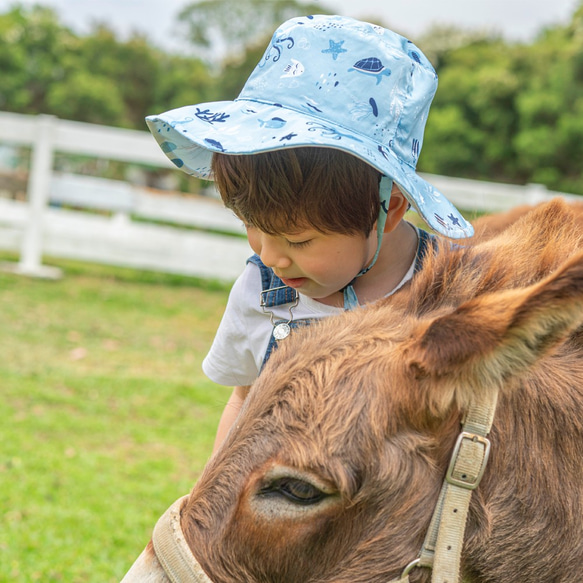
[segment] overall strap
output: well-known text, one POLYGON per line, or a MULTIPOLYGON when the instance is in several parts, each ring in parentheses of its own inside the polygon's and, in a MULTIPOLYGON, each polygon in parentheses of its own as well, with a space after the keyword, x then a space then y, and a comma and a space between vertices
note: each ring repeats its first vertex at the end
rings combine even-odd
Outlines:
POLYGON ((419 272, 423 266, 424 260, 430 250, 436 251, 439 239, 434 235, 422 229, 418 229, 418 234, 419 240, 416 255, 414 272, 415 274, 419 272))
MULTIPOLYGON (((309 324, 309 320, 295 321, 292 316, 292 309, 296 306, 299 299, 298 292, 292 288, 284 284, 281 279, 276 276, 271 268, 266 267, 256 253, 255 255, 247 259, 247 263, 252 263, 259 267, 261 276, 262 290, 260 300, 260 305, 264 312, 270 315, 271 321, 275 331, 279 324, 283 323, 288 326, 288 330, 294 329, 301 325, 305 325, 309 324), (289 308, 290 316, 289 320, 275 320, 273 312, 265 309, 286 304, 291 304, 289 308)), ((262 370, 272 353, 277 347, 278 341, 275 334, 272 333, 263 359, 260 371, 262 370)))
POLYGON ((258 255, 256 254, 247 259, 247 263, 252 263, 258 266, 260 270, 262 286, 262 291, 261 296, 263 305, 267 307, 272 307, 282 305, 289 303, 295 302, 297 298, 297 292, 292 288, 284 284, 281 279, 276 276, 271 268, 266 267, 262 262, 258 255))

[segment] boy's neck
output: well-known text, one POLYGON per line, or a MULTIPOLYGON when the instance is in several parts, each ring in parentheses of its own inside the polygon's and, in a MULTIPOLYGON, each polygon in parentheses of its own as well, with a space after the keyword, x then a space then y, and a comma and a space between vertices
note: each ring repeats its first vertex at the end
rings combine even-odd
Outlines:
MULTIPOLYGON (((374 302, 390 294, 401 282, 411 267, 416 255, 418 243, 418 237, 415 228, 408 222, 401 220, 394 230, 384 233, 380 251, 375 264, 369 271, 355 280, 353 286, 361 305, 374 302)), ((328 297, 316 301, 326 304, 343 308, 344 301, 342 292, 338 292, 328 297)))

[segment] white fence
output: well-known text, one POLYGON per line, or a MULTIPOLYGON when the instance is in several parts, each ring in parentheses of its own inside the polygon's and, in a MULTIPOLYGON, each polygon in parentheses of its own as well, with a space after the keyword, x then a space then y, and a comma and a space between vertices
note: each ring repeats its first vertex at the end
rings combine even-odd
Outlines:
POLYGON ((21 251, 19 264, 3 267, 19 273, 43 277, 58 277, 60 272, 41 263, 43 254, 61 257, 231 281, 243 269, 246 257, 252 252, 243 237, 221 235, 203 230, 241 235, 244 231, 239 221, 216 200, 167 194, 163 195, 123 182, 78 175, 57 174, 53 170, 54 152, 63 152, 151 165, 166 168, 174 168, 149 133, 60 120, 50 116, 28 116, 0 113, 0 142, 33 147, 26 203, 0 198, 0 249, 21 251), (112 211, 116 214, 112 217, 56 208, 49 203, 112 211), (130 217, 198 228, 193 230, 133 221, 130 217))
MULTIPOLYGON (((54 152, 64 152, 167 168, 174 168, 148 133, 62 120, 49 116, 27 116, 0 112, 0 142, 33 147, 26 203, 0 198, 0 249, 20 251, 20 261, 6 268, 19 273, 44 277, 59 277, 59 271, 42 264, 43 254, 59 257, 233 281, 243 268, 246 257, 251 253, 247 242, 239 236, 243 231, 239 221, 216 200, 155 193, 124 182, 53 172, 54 152), (113 218, 84 212, 55 208, 49 203, 112 211, 113 218), (135 221, 129 217, 176 224, 177 228, 135 221), (178 226, 194 227, 198 230, 187 230, 178 226)), ((522 204, 534 204, 558 196, 581 199, 577 196, 548 191, 540 185, 519 186, 426 175, 427 179, 445 193, 454 204, 467 211, 501 212, 522 204)))

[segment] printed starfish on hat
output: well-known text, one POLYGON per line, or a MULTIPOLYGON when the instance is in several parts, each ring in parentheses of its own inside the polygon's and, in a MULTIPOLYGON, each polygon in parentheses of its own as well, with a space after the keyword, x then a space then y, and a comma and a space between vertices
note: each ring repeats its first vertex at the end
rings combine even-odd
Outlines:
POLYGON ((332 54, 333 60, 337 60, 339 54, 343 53, 348 52, 347 50, 342 48, 344 41, 336 42, 329 40, 329 48, 321 51, 323 53, 328 53, 332 54))

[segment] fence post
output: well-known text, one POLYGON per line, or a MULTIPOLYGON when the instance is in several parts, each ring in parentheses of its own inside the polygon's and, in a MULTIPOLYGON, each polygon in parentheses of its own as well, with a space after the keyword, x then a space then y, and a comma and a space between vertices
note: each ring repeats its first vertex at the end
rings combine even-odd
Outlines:
POLYGON ((53 147, 57 118, 51 115, 39 115, 37 123, 37 135, 33 147, 27 193, 29 216, 24 233, 21 250, 20 261, 14 272, 29 276, 56 279, 62 277, 62 271, 58 268, 42 265, 44 225, 44 217, 48 199, 53 166, 53 147))

